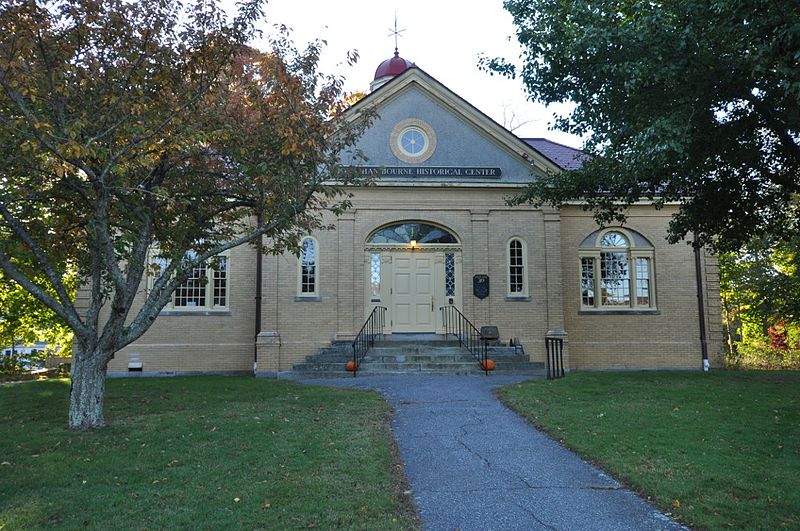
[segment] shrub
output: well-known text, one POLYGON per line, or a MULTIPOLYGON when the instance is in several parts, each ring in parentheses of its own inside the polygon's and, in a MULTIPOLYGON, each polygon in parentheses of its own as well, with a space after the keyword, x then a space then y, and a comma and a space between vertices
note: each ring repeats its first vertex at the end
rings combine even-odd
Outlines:
POLYGON ((777 348, 767 343, 746 343, 742 342, 736 344, 735 353, 726 353, 726 365, 733 368, 770 370, 800 370, 800 349, 777 348))

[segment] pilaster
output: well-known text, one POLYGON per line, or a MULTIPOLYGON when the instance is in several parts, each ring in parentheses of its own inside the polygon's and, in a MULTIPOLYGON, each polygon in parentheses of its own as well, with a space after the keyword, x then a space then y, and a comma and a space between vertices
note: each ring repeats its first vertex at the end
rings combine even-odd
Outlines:
POLYGON ((256 345, 258 357, 258 364, 255 370, 256 377, 271 377, 276 378, 281 368, 280 357, 281 341, 280 334, 276 331, 261 331, 256 338, 256 345))
POLYGON ((363 273, 356 270, 357 266, 363 268, 362 260, 356 260, 356 252, 360 257, 363 253, 363 249, 358 249, 355 240, 355 220, 356 212, 352 210, 344 213, 338 217, 336 233, 337 237, 337 261, 335 274, 336 290, 337 330, 335 335, 336 339, 344 339, 354 337, 360 325, 361 309, 363 302, 357 298, 356 294, 361 292, 358 288, 358 281, 363 273))
POLYGON ((547 330, 546 337, 559 339, 563 340, 563 361, 565 367, 569 367, 568 340, 568 335, 565 329, 563 298, 563 273, 561 233, 561 221, 560 210, 553 208, 543 209, 544 241, 544 247, 546 268, 545 275, 546 280, 547 330))
POLYGON ((479 299, 473 295, 473 276, 477 274, 489 274, 488 268, 489 244, 489 210, 471 210, 471 234, 472 254, 468 276, 463 296, 472 303, 464 305, 471 309, 467 316, 475 323, 491 323, 491 293, 497 289, 502 289, 502 281, 490 278, 490 296, 484 299, 479 299))

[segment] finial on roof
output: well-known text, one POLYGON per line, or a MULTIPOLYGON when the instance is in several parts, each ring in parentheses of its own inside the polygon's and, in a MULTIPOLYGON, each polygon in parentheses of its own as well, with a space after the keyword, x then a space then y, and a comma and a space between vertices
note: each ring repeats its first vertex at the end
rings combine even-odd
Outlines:
POLYGON ((398 47, 398 38, 405 29, 398 29, 397 24, 397 14, 395 11, 394 29, 390 28, 390 32, 389 37, 393 36, 395 40, 395 48, 393 57, 385 60, 378 66, 373 81, 369 84, 372 92, 393 78, 401 74, 411 67, 416 66, 412 62, 400 57, 398 47))
POLYGON ((394 24, 394 28, 389 28, 390 33, 389 36, 394 36, 395 42, 395 49, 394 53, 395 57, 399 57, 398 44, 398 38, 401 33, 405 31, 405 29, 397 30, 397 13, 395 12, 394 24))

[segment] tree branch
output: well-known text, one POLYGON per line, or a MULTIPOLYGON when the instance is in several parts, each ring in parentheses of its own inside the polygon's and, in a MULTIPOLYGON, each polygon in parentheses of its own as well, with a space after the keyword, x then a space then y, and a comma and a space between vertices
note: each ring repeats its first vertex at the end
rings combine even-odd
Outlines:
POLYGON ((11 213, 7 208, 4 203, 0 203, 0 213, 14 234, 30 249, 34 256, 41 266, 42 270, 53 287, 63 307, 73 312, 75 311, 71 300, 64 287, 60 275, 50 259, 22 224, 11 213))
POLYGON ((8 276, 16 282, 43 304, 47 306, 68 324, 77 334, 85 334, 87 331, 75 309, 72 304, 61 304, 49 294, 46 290, 35 283, 26 276, 10 259, 2 249, 0 249, 0 266, 8 276))

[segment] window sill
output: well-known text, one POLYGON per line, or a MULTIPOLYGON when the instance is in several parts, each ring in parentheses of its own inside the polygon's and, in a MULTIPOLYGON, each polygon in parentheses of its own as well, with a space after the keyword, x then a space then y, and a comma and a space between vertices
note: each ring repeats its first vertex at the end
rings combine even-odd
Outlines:
POLYGON ((662 313, 657 309, 583 309, 578 312, 579 315, 659 315, 662 313))
POLYGON ((508 296, 508 294, 505 298, 506 301, 531 301, 531 297, 529 296, 508 296))
POLYGON ((161 316, 230 316, 231 314, 230 310, 213 310, 195 309, 197 310, 183 309, 179 310, 173 309, 168 310, 163 310, 158 314, 161 316))
POLYGON ((294 301, 297 302, 319 302, 321 301, 321 297, 319 296, 295 296, 294 301))

